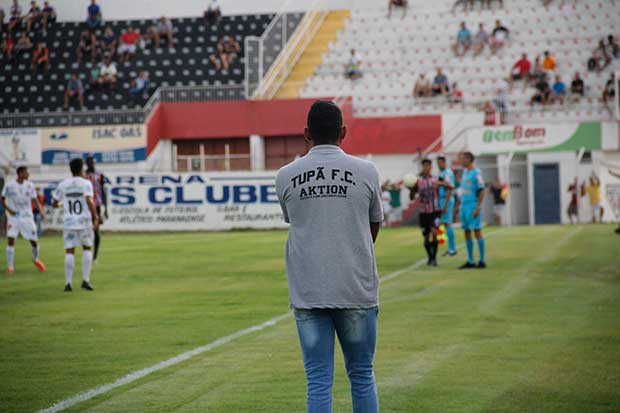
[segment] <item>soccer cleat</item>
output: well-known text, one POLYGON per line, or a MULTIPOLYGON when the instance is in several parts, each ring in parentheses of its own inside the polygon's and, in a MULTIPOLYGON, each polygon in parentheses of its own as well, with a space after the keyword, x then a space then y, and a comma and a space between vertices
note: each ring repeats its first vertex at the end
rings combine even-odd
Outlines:
POLYGON ((436 259, 432 259, 430 265, 436 267, 437 267, 438 264, 437 263, 436 259))
POLYGON ((39 260, 38 260, 34 262, 34 264, 40 272, 45 272, 46 270, 46 268, 43 263, 39 260))
POLYGON ((94 291, 94 289, 88 282, 84 281, 83 280, 81 287, 83 289, 90 291, 94 291))
POLYGON ((427 263, 428 266, 432 265, 432 259, 430 258, 428 258, 427 263))
POLYGON ((445 251, 442 255, 442 257, 446 257, 451 255, 451 252, 447 250, 448 251, 445 251))
POLYGON ((485 269, 487 267, 485 262, 481 261, 480 261, 477 266, 477 268, 481 269, 485 269))
POLYGON ((14 269, 12 268, 7 268, 6 272, 8 273, 6 274, 12 274, 14 273, 14 269))
POLYGON ((456 251, 450 251, 448 255, 452 257, 457 255, 458 252, 456 251))
POLYGON ((476 268, 476 264, 468 262, 466 262, 466 263, 460 266, 459 269, 471 269, 476 268))
POLYGON ((71 284, 66 284, 64 290, 64 292, 71 292, 72 290, 71 284))

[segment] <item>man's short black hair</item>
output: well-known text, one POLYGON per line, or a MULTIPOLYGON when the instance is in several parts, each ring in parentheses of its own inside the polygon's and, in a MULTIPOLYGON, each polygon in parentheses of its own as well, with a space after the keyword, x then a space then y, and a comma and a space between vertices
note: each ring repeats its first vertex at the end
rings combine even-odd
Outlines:
POLYGON ((426 158, 421 161, 422 165, 427 164, 431 164, 432 166, 432 161, 430 159, 426 158))
POLYGON ((475 158, 472 152, 467 151, 463 153, 463 157, 464 156, 468 157, 471 162, 473 162, 475 158))
POLYGON ((324 101, 318 100, 313 103, 308 113, 307 122, 307 127, 315 144, 336 144, 343 125, 343 119, 341 110, 336 104, 330 101, 324 101))
POLYGON ((75 158, 70 161, 70 169, 73 175, 76 176, 81 174, 83 170, 84 161, 80 158, 75 158))
POLYGON ((17 175, 21 174, 21 173, 26 171, 27 169, 27 167, 25 166, 21 166, 17 167, 16 171, 17 175))
POLYGON ((437 161, 444 161, 445 163, 446 159, 445 156, 438 156, 437 159, 437 161))

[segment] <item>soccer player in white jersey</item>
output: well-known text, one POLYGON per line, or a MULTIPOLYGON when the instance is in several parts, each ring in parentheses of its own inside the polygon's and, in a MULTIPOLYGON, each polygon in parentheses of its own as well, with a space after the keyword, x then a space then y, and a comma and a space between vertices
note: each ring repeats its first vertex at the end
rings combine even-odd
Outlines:
POLYGON ((25 239, 30 241, 32 248, 32 258, 35 265, 40 272, 45 272, 45 267, 39 258, 39 250, 37 229, 34 220, 32 209, 32 203, 33 201, 41 213, 44 217, 44 210, 38 200, 34 184, 28 181, 29 175, 28 169, 24 166, 19 166, 16 171, 18 177, 13 181, 4 186, 1 195, 1 199, 3 206, 7 212, 7 231, 8 245, 6 249, 7 265, 7 273, 14 273, 15 240, 19 234, 25 239))
POLYGON ((83 159, 73 159, 70 163, 70 169, 73 176, 62 181, 56 189, 53 195, 53 206, 57 209, 62 203, 64 210, 63 234, 65 251, 65 270, 66 280, 64 292, 72 292, 72 278, 74 267, 74 259, 75 247, 83 246, 82 264, 83 276, 82 288, 89 291, 93 290, 90 279, 93 257, 91 249, 94 242, 94 232, 98 227, 99 223, 93 200, 93 188, 91 183, 83 177, 83 159))

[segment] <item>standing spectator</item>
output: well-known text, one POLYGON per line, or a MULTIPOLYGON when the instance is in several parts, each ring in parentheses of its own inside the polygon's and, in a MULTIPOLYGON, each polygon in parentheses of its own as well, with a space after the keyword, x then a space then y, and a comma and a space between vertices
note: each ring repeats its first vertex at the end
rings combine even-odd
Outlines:
POLYGON ((406 17, 408 5, 408 0, 388 0, 388 16, 386 17, 390 18, 391 16, 393 7, 398 7, 404 9, 402 18, 406 17))
POLYGON ((31 4, 30 8, 25 17, 26 23, 27 21, 27 32, 31 32, 33 24, 42 17, 41 10, 34 0, 29 3, 31 4))
POLYGON ((390 196, 390 205, 392 214, 390 221, 392 223, 401 221, 402 219, 401 189, 402 183, 392 183, 388 188, 390 196))
POLYGON ((508 78, 511 90, 514 81, 519 80, 523 80, 524 82, 523 88, 525 89, 529 83, 531 72, 531 64, 527 57, 527 53, 523 53, 520 59, 513 65, 511 73, 508 78))
POLYGON ((567 88, 565 83, 561 79, 560 75, 556 75, 555 81, 551 88, 551 92, 550 103, 555 103, 553 102, 558 101, 562 104, 564 103, 564 99, 567 92, 567 88))
POLYGON ((33 46, 31 41, 26 31, 22 31, 20 37, 17 42, 15 48, 15 50, 16 58, 20 52, 24 51, 31 50, 33 46))
POLYGON ((577 224, 579 221, 578 207, 579 193, 579 186, 578 181, 576 176, 574 182, 570 184, 567 191, 571 194, 571 198, 567 209, 567 213, 571 224, 575 223, 573 220, 574 218, 577 224))
POLYGON ((32 71, 35 72, 39 66, 43 66, 45 72, 48 72, 50 63, 49 56, 49 50, 43 42, 39 42, 33 52, 32 61, 32 71))
POLYGON ((593 174, 589 179, 589 184, 587 187, 587 192, 591 209, 592 215, 592 223, 597 223, 597 214, 598 216, 598 222, 602 224, 602 220, 604 213, 604 209, 602 205, 601 185, 600 181, 597 176, 593 174))
POLYGON ((10 8, 10 15, 8 25, 8 32, 9 36, 12 35, 13 30, 21 24, 22 20, 22 9, 17 0, 13 0, 13 4, 10 8))
POLYGON ((495 27, 492 33, 491 37, 490 48, 492 53, 495 54, 498 50, 502 48, 509 37, 509 31, 506 27, 501 24, 500 20, 496 20, 495 27))
POLYGON ((217 70, 227 70, 234 59, 237 53, 239 53, 241 49, 239 43, 233 38, 227 35, 220 39, 217 45, 217 54, 213 54, 209 56, 210 61, 214 64, 217 70))
POLYGON ((505 190, 507 186, 501 184, 498 178, 495 178, 489 189, 493 197, 494 203, 493 213, 496 225, 501 225, 505 219, 505 211, 506 207, 505 190))
POLYGON ((534 103, 538 103, 543 105, 547 104, 550 92, 550 87, 547 78, 546 74, 542 74, 535 85, 536 91, 530 100, 530 105, 534 105, 534 103))
POLYGON ((611 71, 609 80, 607 81, 603 91, 602 98, 603 102, 607 109, 611 112, 611 109, 609 105, 609 100, 613 100, 615 96, 615 73, 611 71))
POLYGON ((351 49, 350 54, 349 60, 345 67, 345 77, 351 80, 355 80, 362 77, 361 66, 362 62, 360 58, 356 53, 356 49, 351 49))
POLYGON ((73 97, 77 97, 80 104, 80 108, 83 108, 84 104, 84 100, 83 95, 84 90, 83 85, 81 81, 76 75, 78 74, 72 73, 66 87, 64 99, 64 110, 68 109, 69 103, 69 99, 73 97))
POLYGON ((117 81, 117 69, 115 63, 112 62, 110 58, 105 59, 100 65, 100 73, 99 84, 102 86, 108 86, 115 89, 117 81))
POLYGON ((443 73, 441 68, 437 68, 437 72, 434 78, 432 86, 432 94, 435 96, 440 94, 443 96, 447 96, 449 92, 449 82, 447 76, 443 73))
POLYGON ((620 45, 616 42, 614 36, 609 34, 608 39, 608 43, 606 44, 606 48, 608 55, 613 57, 614 58, 619 58, 620 56, 620 45))
POLYGON ((32 210, 34 219, 36 226, 38 236, 41 237, 43 232, 42 221, 43 223, 43 215, 45 211, 41 211, 38 207, 45 208, 45 197, 38 186, 35 190, 37 202, 35 202, 33 198, 32 203, 32 210))
POLYGON ((450 103, 457 104, 462 103, 463 101, 463 91, 458 88, 458 84, 457 82, 453 82, 450 94, 450 103))
POLYGON ((137 43, 140 39, 140 33, 134 30, 130 25, 127 30, 120 37, 120 43, 118 47, 118 52, 121 63, 132 58, 136 53, 137 43))
POLYGON ((542 66, 543 70, 549 74, 554 73, 557 67, 557 62, 555 57, 551 55, 552 54, 548 51, 544 51, 544 56, 542 62, 542 66))
POLYGON ((423 71, 421 71, 418 78, 415 83, 413 91, 413 97, 429 97, 432 95, 431 86, 430 80, 426 77, 426 73, 423 71))
POLYGON ((462 56, 468 51, 472 44, 472 38, 470 30, 466 26, 466 22, 461 22, 459 31, 457 33, 456 38, 456 42, 451 46, 456 56, 462 56))
POLYGON ((77 49, 76 50, 76 63, 79 65, 84 54, 85 55, 90 55, 90 60, 94 65, 96 54, 96 38, 94 32, 92 34, 85 30, 81 34, 77 49))
POLYGON ((44 6, 41 13, 42 15, 42 31, 45 36, 49 24, 53 24, 56 20, 57 16, 54 8, 50 5, 48 1, 44 1, 44 6))
POLYGON ((117 44, 117 38, 113 31, 112 31, 111 27, 106 27, 105 31, 103 35, 99 44, 99 51, 101 59, 105 60, 107 58, 113 58, 116 50, 117 44))
POLYGON ((580 97, 583 97, 585 94, 585 86, 583 81, 580 76, 580 72, 576 72, 574 77, 571 83, 570 92, 574 102, 578 102, 580 97))
POLYGON ((509 88, 510 87, 508 81, 504 79, 499 79, 495 85, 495 96, 493 102, 496 110, 499 114, 499 118, 500 124, 504 124, 507 111, 507 100, 509 88))
POLYGON ((102 23, 102 15, 101 10, 99 5, 97 5, 96 0, 91 0, 91 5, 88 6, 87 11, 87 16, 86 23, 89 29, 94 32, 102 23))
POLYGON ((221 10, 217 0, 211 0, 204 14, 205 23, 210 26, 214 24, 217 25, 221 17, 221 10))
POLYGON ((2 49, 3 53, 6 57, 8 62, 12 61, 13 55, 13 51, 15 47, 15 42, 12 37, 12 36, 8 35, 2 42, 2 49))
POLYGON ((473 46, 473 50, 474 56, 478 56, 483 50, 485 46, 489 41, 489 35, 485 29, 482 23, 480 23, 478 32, 475 34, 473 46))
POLYGON ((171 21, 164 16, 161 16, 158 21, 156 25, 149 27, 145 36, 145 39, 153 40, 156 48, 160 48, 160 41, 162 36, 167 39, 168 47, 171 48, 173 47, 173 27, 171 21))
POLYGON ((136 97, 141 95, 148 89, 149 85, 149 80, 148 73, 144 71, 140 71, 137 77, 131 81, 129 92, 132 97, 136 97))

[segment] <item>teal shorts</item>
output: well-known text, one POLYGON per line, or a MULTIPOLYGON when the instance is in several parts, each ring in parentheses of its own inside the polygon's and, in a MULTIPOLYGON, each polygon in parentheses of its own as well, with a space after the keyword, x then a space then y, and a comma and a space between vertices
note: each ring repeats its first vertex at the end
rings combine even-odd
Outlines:
POLYGON ((460 212, 461 229, 466 230, 481 230, 481 225, 482 211, 479 211, 478 217, 474 218, 474 211, 476 207, 476 204, 472 204, 468 205, 461 205, 460 212))

